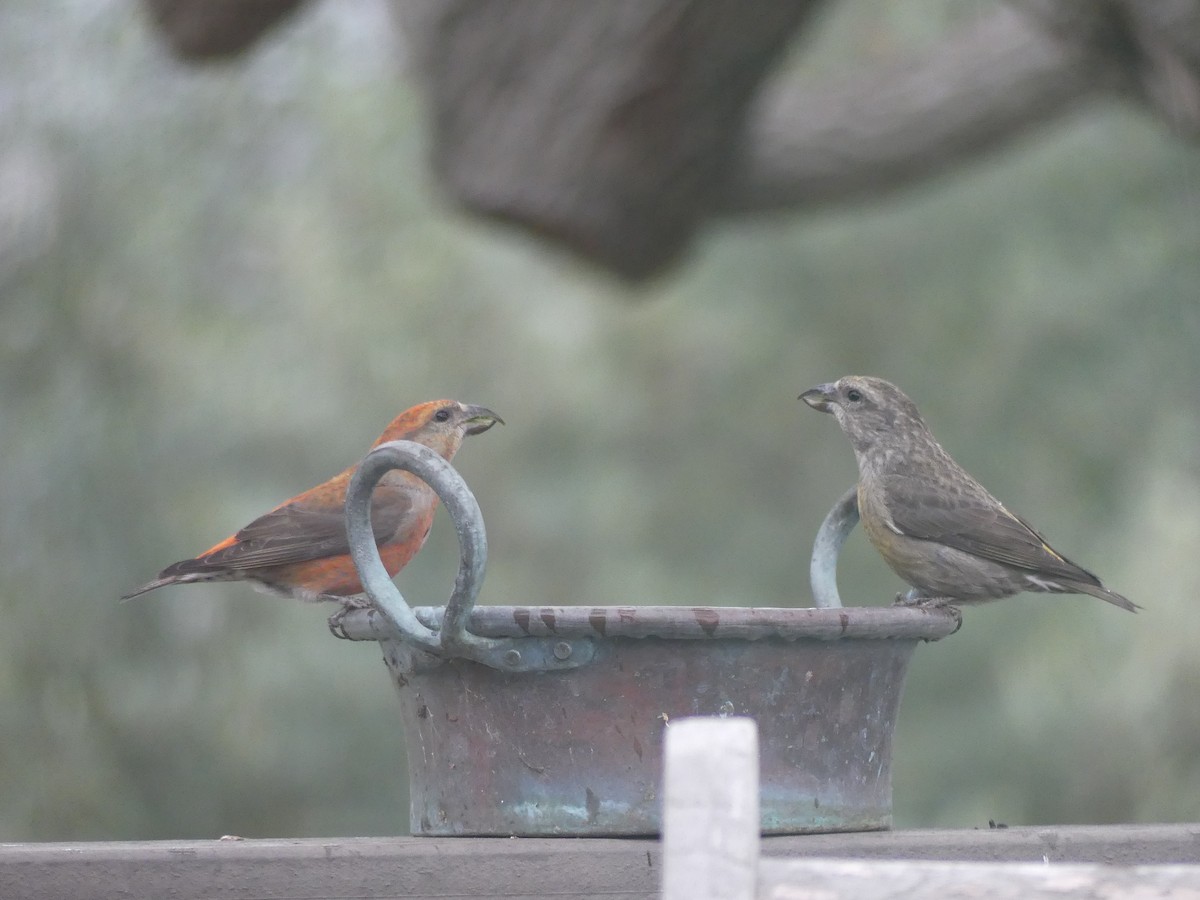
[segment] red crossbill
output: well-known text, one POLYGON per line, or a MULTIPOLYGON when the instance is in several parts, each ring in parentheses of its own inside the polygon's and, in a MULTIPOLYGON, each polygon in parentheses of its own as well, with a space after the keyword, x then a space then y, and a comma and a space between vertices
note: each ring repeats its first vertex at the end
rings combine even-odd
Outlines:
MULTIPOLYGON (((154 579, 124 596, 125 600, 168 585, 199 582, 245 580, 266 591, 305 600, 338 600, 348 607, 364 605, 357 596, 364 592, 349 552, 344 515, 345 496, 356 464, 318 486, 286 501, 196 557, 171 564, 154 579)), ((400 571, 420 550, 432 524, 438 500, 434 490, 410 472, 389 471, 374 491, 371 501, 371 522, 383 564, 391 577, 400 571)), ((466 436, 482 433, 502 419, 489 409, 448 400, 425 402, 406 411, 391 422, 372 447, 394 440, 409 440, 429 447, 449 462, 466 436)))
POLYGON ((817 410, 833 414, 854 448, 859 471, 857 491, 860 517, 869 540, 893 570, 912 587, 903 602, 951 605, 990 600, 1022 592, 1081 593, 1097 597, 1132 612, 1140 608, 1123 596, 1105 588, 1097 577, 1060 554, 1025 520, 1009 511, 949 456, 928 429, 914 403, 895 386, 879 378, 851 376, 807 390, 799 398, 817 410))

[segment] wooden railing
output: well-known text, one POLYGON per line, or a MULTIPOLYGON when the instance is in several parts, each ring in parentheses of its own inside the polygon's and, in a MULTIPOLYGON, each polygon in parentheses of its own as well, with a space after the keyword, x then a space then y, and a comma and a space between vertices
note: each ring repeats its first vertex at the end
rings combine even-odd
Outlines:
POLYGON ((656 898, 698 900, 713 898, 853 898, 969 896, 975 898, 1200 897, 1200 824, 1027 827, 900 831, 758 837, 756 791, 746 792, 747 775, 756 776, 756 757, 747 741, 746 724, 735 720, 672 720, 666 747, 665 839, 369 838, 0 844, 0 900, 86 900, 90 898, 171 898, 175 900, 363 900, 367 898, 656 898))

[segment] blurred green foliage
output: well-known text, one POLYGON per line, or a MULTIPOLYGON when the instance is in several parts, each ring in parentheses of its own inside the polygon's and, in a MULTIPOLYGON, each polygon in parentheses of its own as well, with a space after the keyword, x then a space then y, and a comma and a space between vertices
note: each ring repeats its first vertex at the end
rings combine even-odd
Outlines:
MULTIPOLYGON (((10 165, 7 255, 0 256, 0 841, 386 834, 407 828, 406 786, 396 708, 376 647, 332 640, 321 609, 272 600, 239 585, 170 589, 124 605, 115 599, 168 563, 201 550, 279 500, 331 475, 361 454, 393 414, 416 402, 446 395, 496 408, 510 424, 469 442, 457 460, 488 517, 492 561, 483 597, 501 603, 806 605, 808 548, 822 515, 854 478, 853 456, 834 423, 795 402, 800 389, 855 371, 892 378, 917 400, 944 444, 980 479, 1069 553, 1146 608, 1134 618, 1089 598, 1027 596, 968 612, 961 633, 916 653, 895 749, 896 817, 900 826, 1195 820, 1200 799, 1200 209, 1200 153, 1129 108, 1100 106, 959 174, 868 205, 730 223, 711 230, 679 273, 632 293, 527 239, 454 215, 431 187, 418 99, 401 75, 385 12, 374 3, 319 5, 238 63, 192 70, 167 59, 131 2, 12 2, 0 9, 0 166, 10 165)), ((814 68, 851 66, 885 50, 932 41, 971 4, 927 2, 877 18, 865 3, 844 2, 817 41, 814 68)), ((411 602, 442 603, 456 562, 454 538, 440 518, 426 551, 399 579, 411 602)), ((842 595, 856 603, 886 604, 901 586, 857 535, 842 561, 842 595)))

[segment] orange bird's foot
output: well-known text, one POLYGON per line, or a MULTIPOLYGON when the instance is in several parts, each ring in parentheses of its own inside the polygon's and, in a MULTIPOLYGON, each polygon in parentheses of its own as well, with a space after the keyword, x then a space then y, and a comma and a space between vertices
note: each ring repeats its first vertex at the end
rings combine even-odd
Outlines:
POLYGON ((344 628, 344 618, 350 613, 358 609, 371 608, 372 604, 366 597, 362 595, 348 598, 338 597, 328 599, 335 599, 341 603, 340 609, 328 618, 328 626, 332 634, 339 639, 350 639, 344 628))

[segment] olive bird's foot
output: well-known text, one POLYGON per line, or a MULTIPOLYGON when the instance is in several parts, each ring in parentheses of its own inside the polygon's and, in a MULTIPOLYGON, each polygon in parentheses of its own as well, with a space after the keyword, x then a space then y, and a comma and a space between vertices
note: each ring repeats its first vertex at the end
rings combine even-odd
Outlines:
POLYGON ((956 598, 950 597, 933 597, 921 596, 914 588, 905 593, 897 594, 893 605, 913 609, 941 609, 953 614, 958 624, 953 633, 961 629, 963 620, 962 613, 956 598))
POLYGON ((956 597, 944 596, 928 596, 922 594, 914 588, 904 593, 897 593, 893 605, 915 608, 937 608, 956 607, 959 602, 956 597))

